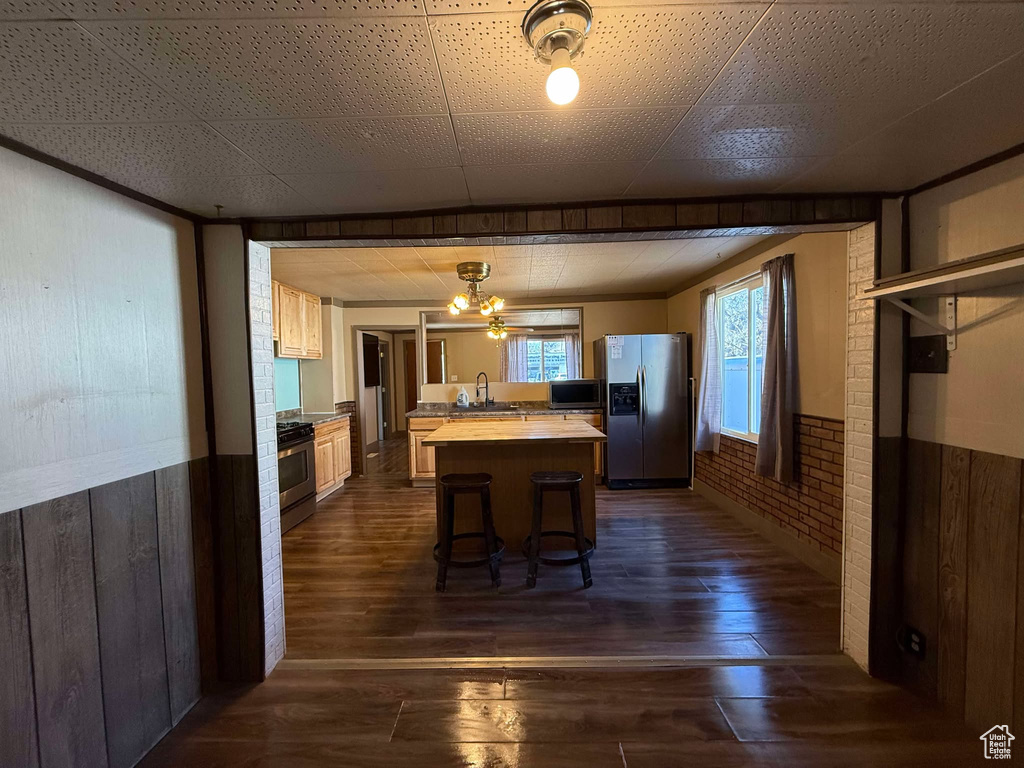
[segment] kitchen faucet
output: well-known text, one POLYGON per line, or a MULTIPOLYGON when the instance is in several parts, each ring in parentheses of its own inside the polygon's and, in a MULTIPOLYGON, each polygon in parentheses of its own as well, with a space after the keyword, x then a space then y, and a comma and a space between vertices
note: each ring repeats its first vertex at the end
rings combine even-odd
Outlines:
POLYGON ((484 405, 486 406, 495 404, 493 400, 489 398, 489 381, 486 372, 481 371, 481 372, 477 374, 476 381, 476 397, 479 398, 480 391, 479 383, 481 375, 484 377, 485 399, 484 405))

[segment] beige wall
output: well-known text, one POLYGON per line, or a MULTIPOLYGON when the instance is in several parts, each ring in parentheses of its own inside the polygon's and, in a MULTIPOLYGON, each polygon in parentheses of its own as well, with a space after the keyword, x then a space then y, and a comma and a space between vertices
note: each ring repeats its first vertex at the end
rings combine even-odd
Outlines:
POLYGON ((415 343, 415 332, 393 333, 394 343, 393 358, 395 381, 395 398, 398 415, 403 418, 396 419, 396 428, 405 429, 404 414, 407 410, 406 403, 406 376, 404 354, 404 342, 409 339, 415 343))
POLYGON ((0 419, 6 435, 0 442, 0 513, 207 454, 204 410, 194 232, 192 223, 136 202, 5 149, 0 149, 0 386, 0 419))
MULTIPOLYGON (((957 349, 950 353, 947 375, 915 374, 910 377, 909 437, 1024 458, 1024 397, 1020 396, 1024 373, 1024 288, 1020 284, 958 297, 957 314, 960 327, 974 323, 988 314, 1004 310, 1004 314, 957 333, 957 349)), ((1024 245, 1024 155, 915 196, 910 200, 911 267, 915 269, 1004 248, 1024 245)), ((940 311, 938 298, 914 300, 916 307, 937 317, 940 311)), ((929 335, 937 332, 914 320, 912 335, 929 335)))
POLYGON ((764 261, 786 253, 794 253, 794 269, 796 286, 798 379, 797 412, 837 419, 844 419, 846 306, 848 236, 846 232, 801 235, 769 249, 667 300, 668 328, 672 331, 684 331, 694 334, 693 355, 694 377, 698 382, 702 356, 697 335, 699 323, 699 295, 701 290, 711 285, 722 285, 757 272, 764 261))

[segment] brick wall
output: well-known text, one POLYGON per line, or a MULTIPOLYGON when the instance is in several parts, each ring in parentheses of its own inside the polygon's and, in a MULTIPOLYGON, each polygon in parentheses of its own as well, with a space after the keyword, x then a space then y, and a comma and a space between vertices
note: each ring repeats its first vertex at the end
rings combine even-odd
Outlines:
POLYGON ((871 286, 875 275, 875 227, 871 223, 849 233, 846 410, 846 471, 844 521, 843 604, 843 649, 863 668, 867 669, 869 633, 872 508, 872 468, 875 307, 873 301, 858 299, 863 290, 871 286))
POLYGON ((361 455, 359 448, 361 441, 360 428, 356 412, 356 403, 353 401, 347 401, 340 403, 336 403, 336 413, 342 413, 349 414, 350 432, 351 438, 350 442, 351 446, 351 465, 353 474, 358 475, 362 474, 361 455))
POLYGON ((700 452, 696 454, 695 477, 715 490, 780 527, 812 548, 838 559, 842 551, 842 500, 844 441, 844 422, 803 415, 794 415, 794 482, 788 485, 754 474, 755 444, 722 434, 720 454, 700 452))
POLYGON ((276 420, 273 369, 273 354, 270 277, 270 250, 259 243, 249 243, 249 304, 251 319, 251 335, 258 479, 265 637, 265 670, 268 675, 284 656, 285 644, 279 492, 277 469, 276 420))

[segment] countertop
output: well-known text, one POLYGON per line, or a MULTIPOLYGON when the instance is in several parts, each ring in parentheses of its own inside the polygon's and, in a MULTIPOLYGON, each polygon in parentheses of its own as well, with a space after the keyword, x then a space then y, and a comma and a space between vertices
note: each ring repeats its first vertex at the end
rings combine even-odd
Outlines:
POLYGON ((474 424, 470 421, 446 423, 423 439, 423 445, 438 446, 469 443, 480 444, 532 444, 539 441, 557 443, 598 442, 606 440, 606 435, 583 421, 516 421, 480 424, 474 424))
POLYGON ((290 415, 278 415, 277 423, 295 421, 308 423, 312 423, 314 426, 343 419, 349 419, 351 414, 343 413, 334 413, 326 412, 322 413, 308 412, 285 412, 290 415))
POLYGON ((498 402, 488 408, 474 407, 461 408, 452 403, 420 403, 416 409, 407 413, 406 417, 436 417, 463 418, 532 415, 595 414, 603 413, 601 408, 552 409, 545 401, 524 401, 518 403, 498 402))

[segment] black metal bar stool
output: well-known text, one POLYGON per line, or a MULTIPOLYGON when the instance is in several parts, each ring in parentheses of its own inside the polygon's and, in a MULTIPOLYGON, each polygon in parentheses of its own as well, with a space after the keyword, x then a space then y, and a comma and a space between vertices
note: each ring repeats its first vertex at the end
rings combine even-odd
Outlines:
POLYGON ((528 558, 527 588, 535 587, 539 563, 556 566, 580 565, 584 588, 592 587, 592 579, 588 560, 594 552, 594 542, 584 536, 580 494, 580 485, 584 475, 574 471, 533 472, 529 478, 534 487, 534 498, 531 536, 523 540, 523 552, 528 558), (572 532, 555 530, 542 531, 543 492, 569 492, 569 496, 573 528, 572 532), (574 539, 578 556, 566 558, 548 558, 540 555, 540 544, 543 537, 564 537, 574 539))
POLYGON ((434 558, 438 563, 436 590, 440 592, 445 591, 448 566, 467 568, 488 565, 493 585, 497 587, 501 584, 499 563, 505 551, 505 543, 495 532, 491 507, 490 491, 491 475, 484 473, 469 474, 448 474, 441 477, 442 499, 441 539, 434 547, 434 558), (454 534, 455 498, 458 494, 479 494, 480 498, 483 530, 454 534), (468 561, 452 559, 452 546, 454 541, 468 538, 484 538, 488 557, 468 561))

